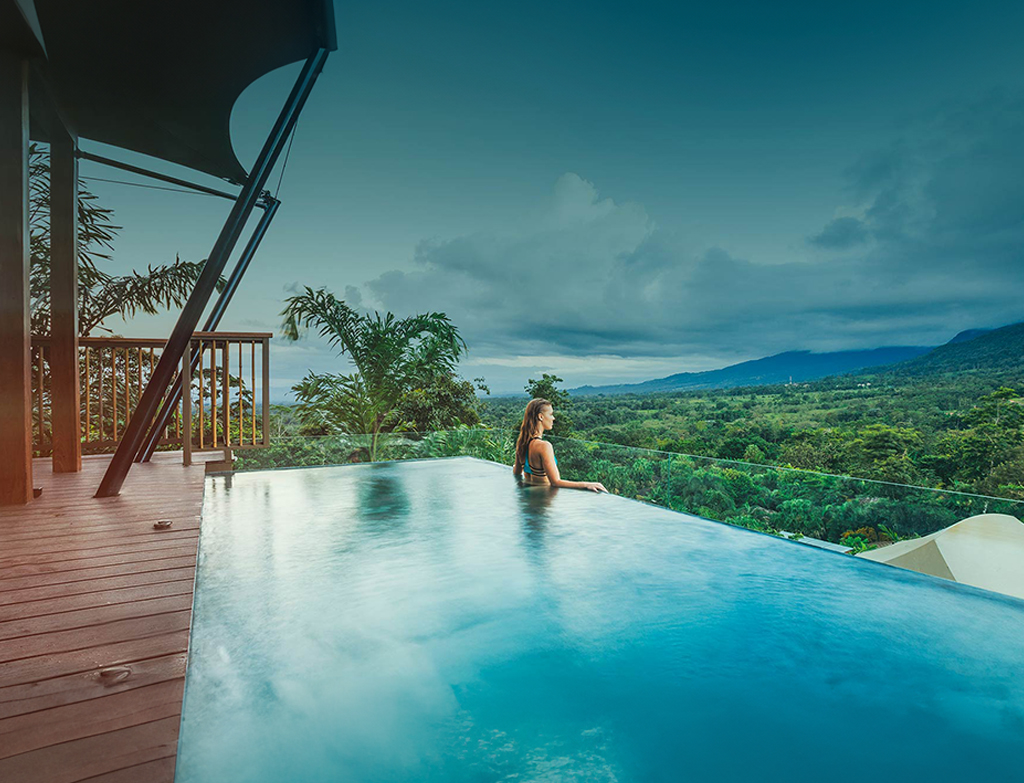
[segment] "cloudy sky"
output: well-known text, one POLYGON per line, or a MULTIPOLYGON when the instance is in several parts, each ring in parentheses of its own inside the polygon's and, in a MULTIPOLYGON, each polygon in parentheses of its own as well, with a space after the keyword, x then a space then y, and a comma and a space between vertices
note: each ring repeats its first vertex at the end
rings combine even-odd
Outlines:
MULTIPOLYGON (((281 302, 297 285, 326 286, 355 306, 406 314, 439 310, 449 313, 471 346, 463 374, 486 377, 496 392, 517 391, 540 372, 556 372, 570 385, 643 380, 681 371, 703 370, 791 349, 829 350, 940 343, 964 329, 1024 320, 1024 46, 1024 4, 1009 2, 948 4, 862 1, 855 3, 656 3, 388 3, 338 5, 339 51, 332 55, 300 121, 280 190, 283 206, 221 328, 279 331, 281 302)), ((88 183, 123 225, 111 271, 207 255, 228 209, 226 201, 95 181, 88 183)), ((233 135, 240 161, 252 162, 299 68, 295 65, 266 77, 244 93, 233 115, 233 135)), ((313 339, 296 344, 274 343, 275 399, 308 370, 342 370, 346 363, 313 339)), ((108 325, 123 334, 166 335, 173 319, 164 316, 108 325)), ((132 179, 91 164, 82 165, 84 176, 132 179)))

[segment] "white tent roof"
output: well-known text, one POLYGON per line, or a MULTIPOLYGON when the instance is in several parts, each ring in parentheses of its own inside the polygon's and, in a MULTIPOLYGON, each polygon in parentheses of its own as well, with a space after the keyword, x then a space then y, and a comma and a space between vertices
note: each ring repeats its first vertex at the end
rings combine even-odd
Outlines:
POLYGON ((1024 524, 1012 516, 1000 514, 986 514, 971 517, 942 530, 921 538, 898 542, 889 546, 861 553, 859 557, 945 578, 1024 599, 1024 524))

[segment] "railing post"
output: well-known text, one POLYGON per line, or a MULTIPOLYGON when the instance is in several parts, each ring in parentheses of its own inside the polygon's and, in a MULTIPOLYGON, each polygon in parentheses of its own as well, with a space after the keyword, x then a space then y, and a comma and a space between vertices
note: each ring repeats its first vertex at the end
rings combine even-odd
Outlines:
POLYGON ((191 339, 185 345, 183 354, 181 375, 182 381, 182 393, 181 397, 183 430, 182 435, 183 463, 186 467, 192 465, 192 409, 191 386, 191 339))
POLYGON ((104 439, 104 403, 103 352, 102 346, 97 349, 97 388, 98 404, 97 435, 96 440, 101 441, 104 439))
POLYGON ((256 342, 254 339, 250 344, 251 404, 250 418, 251 430, 251 435, 250 442, 252 446, 256 446, 256 346, 256 342))
POLYGON ((197 344, 199 356, 198 364, 199 374, 198 380, 199 420, 199 444, 200 450, 204 448, 205 411, 204 404, 204 344, 201 338, 197 344))
POLYGON ((223 345, 223 363, 224 389, 223 403, 225 432, 224 433, 224 445, 229 448, 231 444, 230 437, 230 424, 231 420, 230 411, 231 398, 230 381, 230 340, 226 339, 223 345))
POLYGON ((217 342, 215 338, 211 343, 211 374, 210 379, 211 409, 210 416, 212 445, 214 449, 218 447, 218 421, 217 410, 218 388, 219 381, 217 367, 217 342))
POLYGON ((51 437, 48 441, 45 434, 46 414, 45 387, 45 368, 46 344, 40 345, 36 367, 36 405, 38 412, 38 421, 39 443, 52 451, 52 426, 51 429, 51 437))
POLYGON ((265 336, 262 341, 262 414, 261 418, 262 422, 262 444, 269 447, 269 422, 270 400, 270 354, 269 349, 270 339, 265 336))

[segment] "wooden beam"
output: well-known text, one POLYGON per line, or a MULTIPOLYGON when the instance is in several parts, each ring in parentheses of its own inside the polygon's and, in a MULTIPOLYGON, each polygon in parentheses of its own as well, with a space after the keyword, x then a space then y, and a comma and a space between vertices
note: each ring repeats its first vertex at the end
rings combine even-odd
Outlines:
POLYGON ((77 211, 78 170, 74 140, 65 133, 51 140, 50 178, 51 292, 51 343, 50 364, 51 378, 52 456, 54 474, 81 471, 81 437, 78 328, 77 211))
POLYGON ((28 216, 28 145, 29 141, 28 62, 7 49, 0 49, 0 204, 4 205, 0 211, 0 456, 0 505, 26 504, 33 498, 30 339, 28 216))

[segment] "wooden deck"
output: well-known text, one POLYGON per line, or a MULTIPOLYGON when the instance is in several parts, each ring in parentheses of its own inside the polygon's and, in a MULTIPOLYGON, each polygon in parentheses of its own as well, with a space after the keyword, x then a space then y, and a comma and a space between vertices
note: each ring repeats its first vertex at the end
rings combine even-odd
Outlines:
POLYGON ((204 465, 183 468, 180 455, 160 454, 150 464, 133 466, 119 498, 92 498, 110 457, 84 457, 81 474, 51 474, 48 460, 36 460, 34 485, 43 487, 43 495, 22 509, 0 508, 0 780, 4 783, 173 781, 181 709, 204 483, 204 465), (168 530, 155 531, 152 523, 165 518, 173 522, 168 530))

